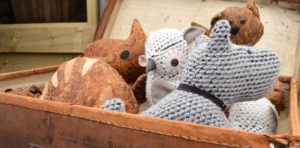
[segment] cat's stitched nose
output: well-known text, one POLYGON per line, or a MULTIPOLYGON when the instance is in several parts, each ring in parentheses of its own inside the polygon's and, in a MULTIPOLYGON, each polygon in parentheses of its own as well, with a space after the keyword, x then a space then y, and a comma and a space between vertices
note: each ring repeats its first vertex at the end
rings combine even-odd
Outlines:
POLYGON ((239 27, 232 27, 230 32, 231 32, 232 35, 236 35, 239 31, 239 27))

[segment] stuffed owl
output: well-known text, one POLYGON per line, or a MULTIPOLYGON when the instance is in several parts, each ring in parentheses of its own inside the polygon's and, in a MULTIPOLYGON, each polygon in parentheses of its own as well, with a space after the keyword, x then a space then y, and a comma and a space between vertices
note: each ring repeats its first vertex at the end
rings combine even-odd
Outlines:
POLYGON ((231 26, 227 20, 219 20, 211 31, 209 42, 208 42, 204 50, 193 49, 196 50, 190 54, 183 71, 181 80, 178 88, 163 98, 156 104, 140 114, 147 116, 156 117, 173 120, 185 121, 214 126, 224 127, 228 127, 228 121, 223 111, 226 106, 230 106, 234 103, 238 102, 255 100, 264 97, 271 89, 278 75, 280 63, 278 57, 270 51, 253 47, 234 45, 230 40, 231 26))
POLYGON ((266 98, 263 98, 258 100, 254 101, 239 102, 232 105, 229 112, 228 122, 229 124, 229 128, 230 128, 249 131, 250 132, 254 132, 264 134, 273 134, 275 133, 278 121, 278 114, 275 107, 270 101, 270 100, 266 98))

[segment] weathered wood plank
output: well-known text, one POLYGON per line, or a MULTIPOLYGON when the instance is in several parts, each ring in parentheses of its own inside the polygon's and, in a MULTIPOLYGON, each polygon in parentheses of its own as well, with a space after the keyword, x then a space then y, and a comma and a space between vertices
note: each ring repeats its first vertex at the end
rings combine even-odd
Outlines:
POLYGON ((114 17, 111 17, 112 14, 114 10, 118 0, 108 0, 108 2, 105 8, 104 13, 102 17, 99 22, 94 38, 94 40, 98 40, 102 38, 103 36, 109 21, 111 20, 109 19, 114 19, 114 17))
POLYGON ((29 69, 38 67, 55 65, 62 64, 63 62, 75 57, 79 55, 77 54, 40 54, 34 53, 36 54, 30 53, 1 53, 0 56, 0 73, 8 72, 13 71, 29 69))
POLYGON ((21 26, 17 25, 11 25, 13 26, 5 25, 0 25, 0 52, 26 52, 49 53, 79 53, 83 51, 87 44, 93 40, 93 37, 96 26, 92 25, 88 25, 83 23, 74 23, 72 24, 47 24, 49 25, 44 24, 40 25, 34 24, 35 25, 30 24, 22 25, 21 26))
MULTIPOLYGON (((87 44, 93 41, 94 33, 97 25, 98 13, 98 0, 87 0, 87 12, 88 18, 86 23, 52 23, 30 24, 18 24, 0 25, 0 52, 16 52, 41 53, 80 53, 83 51, 87 44)), ((60 19, 66 20, 71 10, 67 9, 61 12, 63 16, 60 19)), ((71 4, 66 0, 62 2, 65 7, 67 7, 71 4)), ((49 18, 49 14, 42 14, 48 18, 49 18)), ((39 17, 38 15, 33 17, 39 17)))

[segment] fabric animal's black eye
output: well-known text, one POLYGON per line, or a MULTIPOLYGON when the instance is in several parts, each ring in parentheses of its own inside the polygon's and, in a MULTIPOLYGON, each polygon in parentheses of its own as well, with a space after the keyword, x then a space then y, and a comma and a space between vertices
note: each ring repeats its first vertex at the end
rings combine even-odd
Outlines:
POLYGON ((120 58, 124 60, 128 59, 130 54, 129 51, 126 50, 124 51, 120 54, 120 58))
POLYGON ((38 88, 34 86, 31 86, 29 89, 29 91, 33 94, 39 93, 40 92, 38 88))
POLYGON ((176 67, 179 63, 180 62, 176 59, 172 59, 171 61, 171 65, 174 67, 176 67))
POLYGON ((240 20, 240 24, 242 24, 242 25, 246 23, 246 19, 245 18, 241 18, 240 20))

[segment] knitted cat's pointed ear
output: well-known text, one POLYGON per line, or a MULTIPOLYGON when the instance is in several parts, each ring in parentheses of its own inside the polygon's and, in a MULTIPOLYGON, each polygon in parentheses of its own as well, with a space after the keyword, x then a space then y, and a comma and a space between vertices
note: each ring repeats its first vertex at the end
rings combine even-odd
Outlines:
POLYGON ((186 29, 185 30, 183 33, 183 37, 187 42, 189 44, 195 40, 195 38, 201 34, 205 34, 207 31, 208 30, 204 27, 192 26, 186 29))
POLYGON ((259 11, 256 4, 255 0, 248 0, 247 6, 246 6, 249 10, 250 8, 250 12, 251 10, 255 16, 259 19, 260 19, 260 16, 259 11))

